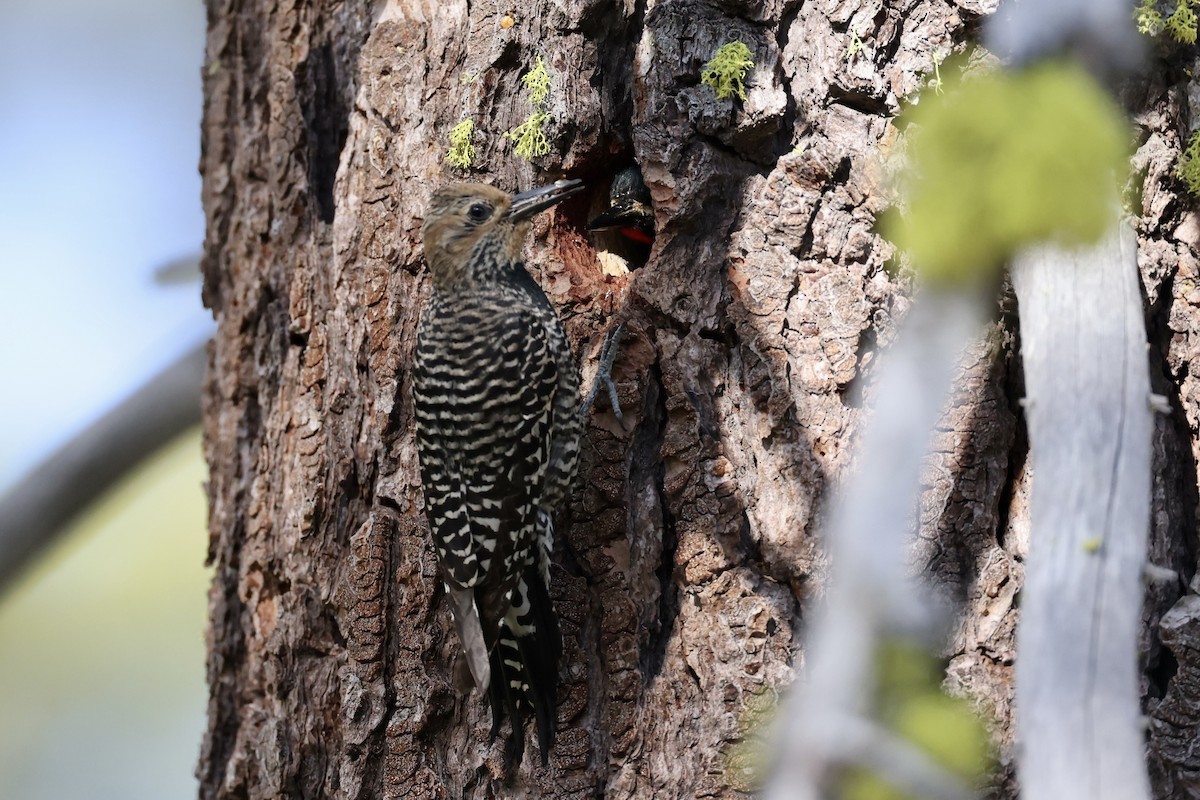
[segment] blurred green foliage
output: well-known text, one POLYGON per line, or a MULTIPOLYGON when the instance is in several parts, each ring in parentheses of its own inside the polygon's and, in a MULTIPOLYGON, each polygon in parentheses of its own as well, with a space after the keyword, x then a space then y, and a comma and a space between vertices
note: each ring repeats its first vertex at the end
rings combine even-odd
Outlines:
MULTIPOLYGON (((916 642, 893 640, 880 648, 876 658, 876 692, 873 705, 877 720, 889 731, 925 752, 931 760, 968 786, 978 786, 994 764, 994 754, 986 725, 967 700, 948 696, 941 689, 943 666, 916 642)), ((882 777, 857 766, 847 771, 840 784, 840 800, 918 800, 892 786, 882 777)))
POLYGON ((883 215, 879 229, 911 257, 917 270, 935 283, 970 282, 993 276, 1021 245, 1048 240, 1076 246, 1094 242, 1112 225, 1117 209, 1118 185, 1126 176, 1131 133, 1124 116, 1102 88, 1081 69, 1071 64, 1050 62, 1021 71, 1008 71, 943 82, 943 93, 928 89, 902 116, 908 127, 904 214, 883 215))
POLYGON ((57 545, 0 598, 0 788, 0 798, 39 800, 86 797, 90 800, 195 797, 194 771, 207 696, 204 677, 206 608, 211 571, 204 566, 207 543, 206 506, 203 485, 206 476, 198 430, 191 431, 146 462, 86 512, 57 545))

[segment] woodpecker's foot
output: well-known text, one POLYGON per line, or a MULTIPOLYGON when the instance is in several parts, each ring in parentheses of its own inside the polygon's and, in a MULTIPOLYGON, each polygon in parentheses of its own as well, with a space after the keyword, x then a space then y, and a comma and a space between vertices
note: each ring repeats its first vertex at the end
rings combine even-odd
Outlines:
POLYGON ((594 381, 581 409, 581 415, 586 418, 594 403, 599 390, 602 385, 607 389, 608 396, 614 415, 618 422, 624 423, 616 386, 611 373, 623 334, 624 323, 620 323, 609 332, 601 349, 597 371, 594 381))

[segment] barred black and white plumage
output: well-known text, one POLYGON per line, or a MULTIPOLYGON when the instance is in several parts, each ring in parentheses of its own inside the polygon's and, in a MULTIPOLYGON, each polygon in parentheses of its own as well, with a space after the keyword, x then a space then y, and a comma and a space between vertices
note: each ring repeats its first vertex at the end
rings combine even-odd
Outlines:
POLYGON ((519 763, 524 751, 524 721, 535 718, 544 763, 555 734, 557 666, 562 643, 548 588, 554 514, 565 501, 577 467, 581 422, 578 415, 578 370, 562 325, 542 291, 525 270, 520 257, 531 216, 580 189, 579 181, 560 181, 554 185, 513 196, 482 184, 455 184, 434 192, 424 226, 424 247, 435 290, 419 327, 414 368, 413 396, 426 511, 459 638, 475 685, 488 691, 493 713, 493 736, 506 717, 514 730, 507 749, 509 763, 519 763))

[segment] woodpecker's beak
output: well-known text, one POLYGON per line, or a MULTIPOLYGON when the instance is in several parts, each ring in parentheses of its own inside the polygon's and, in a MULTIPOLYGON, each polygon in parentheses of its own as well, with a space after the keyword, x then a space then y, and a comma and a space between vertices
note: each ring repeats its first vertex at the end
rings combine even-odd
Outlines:
POLYGON ((583 181, 576 179, 569 180, 559 180, 549 185, 522 192, 513 196, 506 217, 514 222, 528 219, 537 213, 556 204, 584 189, 583 181))

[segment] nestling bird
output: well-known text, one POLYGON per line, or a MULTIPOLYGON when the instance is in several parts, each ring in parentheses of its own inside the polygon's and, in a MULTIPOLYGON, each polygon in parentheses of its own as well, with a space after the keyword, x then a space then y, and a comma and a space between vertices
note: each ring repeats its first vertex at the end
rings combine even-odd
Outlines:
MULTIPOLYGON (((609 195, 609 208, 599 214, 587 224, 590 231, 615 231, 635 244, 629 246, 631 250, 618 259, 616 267, 605 267, 606 274, 626 275, 630 269, 646 262, 655 239, 655 230, 651 195, 636 163, 617 171, 612 180, 609 195)), ((590 410, 601 387, 606 388, 612 411, 619 423, 623 421, 617 388, 612 376, 612 368, 624 331, 624 324, 619 324, 608 332, 601 350, 600 361, 595 381, 584 404, 584 410, 590 410)), ((598 258, 606 254, 598 251, 598 258)))
POLYGON ((610 190, 610 207, 588 223, 588 230, 607 230, 614 229, 630 240, 647 245, 653 244, 655 233, 651 196, 637 165, 631 165, 618 172, 613 178, 610 190))
POLYGON ((513 727, 506 751, 510 767, 524 756, 524 721, 535 717, 542 760, 546 764, 556 728, 556 683, 562 637, 548 591, 554 512, 565 503, 577 466, 582 423, 578 414, 579 372, 561 322, 521 260, 531 217, 583 189, 579 180, 563 180, 513 196, 488 185, 455 183, 434 192, 423 227, 425 258, 432 277, 433 293, 418 330, 413 381, 416 433, 427 514, 456 629, 475 685, 490 694, 494 737, 506 716, 513 727))

